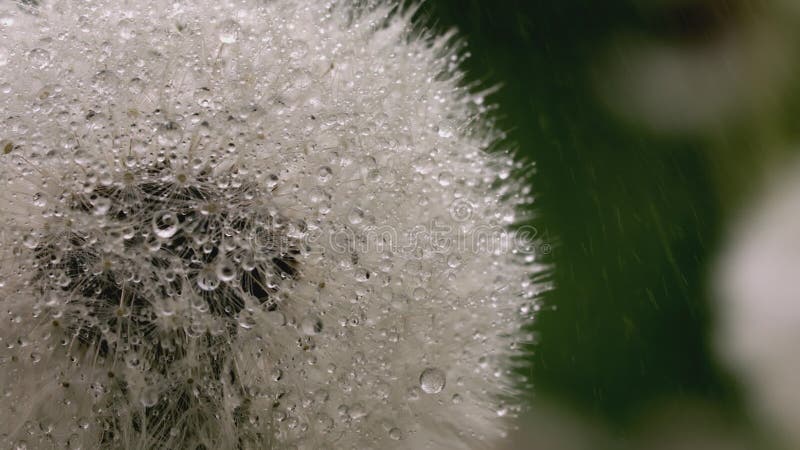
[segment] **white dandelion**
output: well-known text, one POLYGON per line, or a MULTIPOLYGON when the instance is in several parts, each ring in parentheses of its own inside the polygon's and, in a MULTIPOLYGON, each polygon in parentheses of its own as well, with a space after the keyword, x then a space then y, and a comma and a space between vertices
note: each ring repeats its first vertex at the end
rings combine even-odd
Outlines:
POLYGON ((451 34, 433 39, 413 29, 410 12, 393 5, 349 1, 53 0, 0 4, 0 177, 3 212, 0 284, 0 447, 112 449, 414 448, 485 448, 502 436, 515 409, 513 358, 519 351, 520 328, 536 305, 540 285, 530 280, 542 270, 530 242, 508 228, 519 221, 518 207, 530 201, 529 191, 508 178, 515 165, 508 155, 486 152, 499 138, 487 117, 482 97, 463 86, 451 34))

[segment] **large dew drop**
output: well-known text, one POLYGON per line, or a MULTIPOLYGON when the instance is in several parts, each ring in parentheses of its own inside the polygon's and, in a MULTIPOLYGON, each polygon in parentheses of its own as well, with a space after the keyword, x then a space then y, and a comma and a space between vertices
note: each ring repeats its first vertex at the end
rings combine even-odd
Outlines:
POLYGON ((420 386, 423 392, 430 394, 438 394, 444 389, 446 382, 446 376, 444 372, 437 368, 427 368, 420 374, 420 386))
POLYGON ((220 23, 218 30, 218 37, 220 41, 224 44, 233 44, 238 40, 240 29, 239 23, 232 19, 227 19, 220 23))
POLYGON ((154 215, 152 223, 154 232, 159 238, 168 239, 175 235, 178 230, 179 221, 176 215, 170 211, 160 211, 154 215))

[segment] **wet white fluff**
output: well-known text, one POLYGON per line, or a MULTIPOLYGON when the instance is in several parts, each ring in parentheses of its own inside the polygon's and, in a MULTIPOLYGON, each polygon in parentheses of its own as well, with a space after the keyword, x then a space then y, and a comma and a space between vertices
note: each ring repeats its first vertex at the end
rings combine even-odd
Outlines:
POLYGON ((530 280, 542 270, 530 241, 508 227, 519 222, 519 207, 531 201, 529 191, 509 178, 514 165, 509 155, 487 151, 499 138, 486 115, 483 98, 464 87, 451 35, 434 38, 414 30, 409 13, 394 5, 344 1, 226 0, 50 0, 39 2, 4 2, 0 7, 0 176, 3 210, 0 309, 0 447, 112 449, 421 448, 493 448, 514 412, 513 356, 519 353, 521 326, 535 307, 540 287, 530 280))

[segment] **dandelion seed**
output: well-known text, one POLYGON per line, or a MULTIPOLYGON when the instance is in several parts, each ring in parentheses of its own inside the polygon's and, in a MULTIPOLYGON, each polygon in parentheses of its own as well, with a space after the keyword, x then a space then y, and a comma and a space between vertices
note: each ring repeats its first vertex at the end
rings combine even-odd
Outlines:
POLYGON ((485 448, 502 436, 507 423, 497 415, 514 416, 512 362, 524 306, 534 302, 541 287, 528 281, 537 259, 507 226, 530 195, 508 178, 510 158, 485 152, 498 138, 479 100, 467 91, 450 61, 455 51, 449 37, 435 38, 413 31, 409 13, 388 3, 369 6, 357 1, 313 2, 290 0, 228 2, 143 0, 133 7, 124 2, 47 0, 33 4, 2 4, 1 55, 0 179, 5 220, 0 233, 0 447, 134 449, 393 448, 485 448))

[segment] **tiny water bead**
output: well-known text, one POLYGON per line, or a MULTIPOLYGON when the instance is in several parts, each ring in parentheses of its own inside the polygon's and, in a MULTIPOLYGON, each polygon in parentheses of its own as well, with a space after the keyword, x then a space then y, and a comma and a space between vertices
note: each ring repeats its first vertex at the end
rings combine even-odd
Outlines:
POLYGON ((163 146, 174 146, 179 142, 182 136, 182 131, 180 125, 172 120, 159 125, 157 136, 158 143, 163 146))
POLYGON ((237 269, 230 261, 224 260, 218 262, 216 266, 216 275, 219 280, 223 282, 229 282, 234 280, 237 276, 237 269))
POLYGON ((318 177, 320 182, 325 183, 329 181, 331 179, 332 175, 332 170, 331 168, 327 166, 322 166, 318 171, 318 177))
POLYGON ((322 331, 323 327, 322 321, 319 318, 312 316, 303 319, 301 323, 301 328, 304 334, 309 335, 309 336, 318 334, 322 331))
MULTIPOLYGON (((168 239, 174 236, 178 230, 179 224, 177 216, 172 211, 158 211, 153 218, 153 230, 157 236, 163 239, 168 239)), ((107 200, 102 203, 105 203, 111 202, 107 200)))
POLYGON ((397 441, 402 439, 402 431, 398 428, 394 427, 396 428, 391 428, 388 433, 389 437, 393 440, 397 441))
POLYGON ((135 37, 137 32, 136 23, 129 19, 121 19, 117 24, 118 32, 121 39, 125 40, 129 40, 135 37))
POLYGON ((446 382, 446 376, 444 372, 437 368, 427 368, 421 372, 419 379, 420 388, 427 394, 438 394, 444 389, 446 382))
POLYGON ((258 325, 258 323, 254 317, 250 314, 241 314, 238 323, 243 329, 248 330, 252 329, 258 325))
POLYGON ((32 66, 38 69, 43 69, 49 65, 51 61, 51 54, 48 50, 41 48, 35 48, 28 53, 28 57, 32 66))
POLYGON ((159 402, 160 392, 157 386, 149 386, 142 392, 140 401, 145 408, 150 408, 154 406, 159 402))
POLYGON ((218 30, 218 36, 220 41, 224 44, 231 44, 235 43, 238 39, 241 28, 240 24, 236 21, 232 19, 227 19, 222 21, 219 25, 218 30))
POLYGON ((197 286, 202 290, 208 292, 213 291, 219 287, 220 282, 215 272, 209 268, 201 270, 198 274, 197 279, 197 286))

